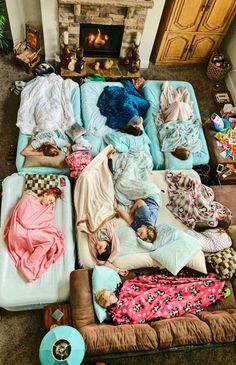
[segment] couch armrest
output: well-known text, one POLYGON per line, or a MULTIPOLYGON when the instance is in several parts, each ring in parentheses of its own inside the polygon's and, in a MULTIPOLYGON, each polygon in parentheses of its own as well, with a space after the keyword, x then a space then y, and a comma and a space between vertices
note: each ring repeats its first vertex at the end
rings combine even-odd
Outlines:
POLYGON ((81 327, 95 323, 95 314, 92 299, 92 293, 91 276, 92 270, 86 269, 78 269, 71 272, 70 279, 70 299, 72 319, 73 324, 75 328, 80 329, 81 327))

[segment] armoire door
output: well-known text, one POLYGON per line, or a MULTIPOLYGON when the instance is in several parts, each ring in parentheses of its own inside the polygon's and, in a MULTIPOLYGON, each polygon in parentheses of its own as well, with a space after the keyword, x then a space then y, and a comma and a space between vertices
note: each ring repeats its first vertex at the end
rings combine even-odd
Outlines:
POLYGON ((208 0, 206 4, 204 13, 200 24, 197 30, 200 32, 224 33, 225 29, 227 29, 231 20, 236 7, 236 0, 208 0))
POLYGON ((193 39, 193 41, 191 45, 188 50, 186 60, 187 62, 196 63, 207 62, 213 51, 218 48, 218 44, 220 44, 222 37, 222 35, 212 34, 202 33, 204 34, 197 33, 193 39))
POLYGON ((159 52, 160 56, 159 61, 162 62, 180 62, 185 61, 187 54, 187 52, 192 42, 193 38, 193 34, 191 33, 186 33, 166 32, 162 43, 163 47, 161 48, 159 52))
POLYGON ((205 7, 206 0, 175 0, 175 3, 170 20, 168 30, 175 31, 186 31, 188 32, 192 31, 196 31, 202 18, 205 7))

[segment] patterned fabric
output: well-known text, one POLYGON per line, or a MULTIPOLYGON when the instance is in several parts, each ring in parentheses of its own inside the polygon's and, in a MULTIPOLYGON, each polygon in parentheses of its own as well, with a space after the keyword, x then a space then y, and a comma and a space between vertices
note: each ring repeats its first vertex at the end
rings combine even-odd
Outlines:
POLYGON ((186 175, 181 172, 175 173, 167 170, 166 179, 168 186, 169 202, 166 207, 173 213, 175 217, 179 219, 186 225, 191 228, 194 228, 197 223, 204 223, 210 227, 216 227, 218 224, 218 214, 227 214, 230 218, 232 214, 231 211, 220 203, 214 201, 214 193, 211 188, 199 183, 189 176, 186 175))
POLYGON ((216 272, 219 278, 224 279, 231 279, 236 273, 236 253, 233 248, 228 248, 226 249, 218 252, 214 254, 208 255, 206 255, 206 261, 211 264, 211 265, 216 272))
POLYGON ((187 230, 186 233, 187 233, 198 239, 202 247, 202 251, 205 252, 217 252, 229 247, 232 245, 232 241, 229 235, 224 230, 216 229, 207 229, 202 232, 197 232, 193 230, 187 230))
POLYGON ((42 192, 45 190, 59 185, 59 180, 57 175, 53 175, 35 174, 26 174, 25 177, 25 186, 24 191, 29 190, 37 194, 42 192))
POLYGON ((91 153, 87 151, 76 151, 66 156, 66 161, 70 169, 70 176, 76 179, 77 178, 78 178, 85 167, 91 162, 93 158, 91 153))
POLYGON ((182 277, 168 276, 161 274, 156 274, 149 276, 142 275, 134 279, 126 280, 117 295, 118 299, 117 303, 109 309, 109 313, 116 324, 134 323, 144 323, 144 322, 181 316, 187 313, 198 313, 208 306, 217 301, 223 297, 222 293, 225 282, 217 279, 215 274, 209 274, 208 276, 194 277, 185 277, 182 273, 182 277))

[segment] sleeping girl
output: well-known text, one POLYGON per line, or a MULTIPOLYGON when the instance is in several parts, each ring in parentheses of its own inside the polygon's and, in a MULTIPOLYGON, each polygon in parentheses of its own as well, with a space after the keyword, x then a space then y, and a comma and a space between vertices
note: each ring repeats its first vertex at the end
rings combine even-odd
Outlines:
POLYGON ((14 261, 17 269, 22 273, 27 280, 31 281, 41 277, 44 272, 49 268, 51 264, 57 261, 64 252, 64 237, 62 232, 53 224, 53 220, 55 212, 55 203, 57 199, 63 199, 63 192, 57 187, 53 187, 38 194, 29 191, 25 192, 8 218, 4 230, 4 239, 10 254, 14 261))
POLYGON ((22 155, 27 156, 48 156, 53 157, 58 155, 60 150, 66 152, 71 149, 71 145, 66 139, 65 135, 58 130, 53 130, 55 131, 41 131, 35 134, 34 138, 30 144, 21 152, 22 155))
POLYGON ((125 324, 129 323, 134 324, 163 319, 181 316, 188 313, 196 314, 210 305, 223 299, 229 294, 224 292, 225 282, 217 278, 215 274, 211 273, 203 276, 187 276, 182 273, 178 276, 170 276, 166 274, 142 275, 135 278, 126 280, 114 293, 105 288, 95 293, 95 300, 102 307, 107 309, 110 317, 115 324, 125 324))
POLYGON ((128 270, 124 269, 120 269, 113 264, 113 262, 118 255, 120 250, 120 244, 119 239, 115 231, 112 223, 106 222, 103 226, 94 233, 90 233, 88 243, 90 252, 92 257, 95 261, 97 265, 103 265, 108 266, 112 268, 116 271, 122 276, 126 276, 128 274, 128 270))

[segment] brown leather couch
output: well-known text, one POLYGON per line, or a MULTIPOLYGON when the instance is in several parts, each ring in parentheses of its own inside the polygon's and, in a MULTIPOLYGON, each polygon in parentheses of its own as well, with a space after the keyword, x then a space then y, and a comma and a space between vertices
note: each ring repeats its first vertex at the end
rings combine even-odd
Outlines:
MULTIPOLYGON (((72 313, 73 326, 78 329, 84 338, 86 346, 86 359, 96 359, 100 358, 105 359, 116 356, 120 358, 129 356, 133 352, 137 357, 138 351, 141 354, 157 354, 163 350, 184 349, 194 348, 201 349, 204 347, 209 350, 209 345, 216 346, 229 345, 236 349, 236 277, 226 283, 231 290, 231 294, 223 303, 213 305, 196 315, 191 314, 187 314, 182 317, 155 321, 149 324, 125 325, 116 326, 111 324, 98 323, 93 307, 92 299, 91 278, 92 270, 84 269, 72 271, 70 279, 70 298, 72 313)), ((155 269, 143 269, 142 272, 146 274, 151 272, 155 269)), ((129 273, 129 278, 133 277, 138 270, 129 273)), ((234 235, 236 231, 236 225, 231 229, 234 235)), ((236 248, 236 241, 234 241, 234 248, 236 248)), ((232 350, 230 347, 231 355, 232 357, 232 350)), ((224 364, 228 363, 224 359, 224 364)), ((236 351, 234 354, 236 360, 236 351)))

